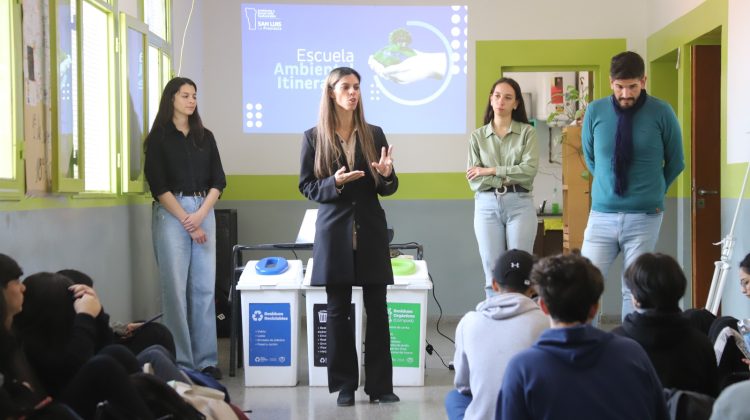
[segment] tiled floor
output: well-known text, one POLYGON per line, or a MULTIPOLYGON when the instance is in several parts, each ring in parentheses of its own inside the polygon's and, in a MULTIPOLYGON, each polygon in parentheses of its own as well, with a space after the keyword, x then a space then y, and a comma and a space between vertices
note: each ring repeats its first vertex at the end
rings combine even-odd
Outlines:
MULTIPOLYGON (((401 403, 391 404, 370 404, 367 396, 361 388, 355 394, 356 402, 354 407, 336 407, 336 394, 329 394, 326 387, 309 387, 305 323, 303 319, 300 325, 298 385, 294 387, 244 387, 244 370, 238 369, 235 377, 229 377, 229 339, 219 340, 220 366, 225 375, 222 382, 229 390, 233 403, 245 410, 253 410, 248 414, 251 419, 295 420, 310 419, 362 419, 405 420, 446 419, 443 402, 444 396, 452 387, 454 373, 443 366, 436 353, 426 356, 425 383, 424 387, 398 387, 393 390, 401 399, 401 403)), ((427 339, 448 364, 453 359, 454 347, 452 343, 436 332, 436 318, 427 318, 427 339)), ((440 331, 453 339, 459 318, 441 320, 440 331)), ((611 324, 602 324, 601 329, 609 330, 617 325, 611 324)))
MULTIPOLYGON (((229 339, 219 339, 220 366, 224 374, 222 382, 229 390, 233 403, 245 410, 253 410, 248 414, 251 419, 272 419, 276 420, 297 419, 402 419, 409 420, 445 418, 443 399, 446 393, 452 388, 453 372, 444 367, 435 353, 426 356, 425 383, 424 387, 398 387, 393 390, 401 398, 401 402, 394 404, 370 404, 368 397, 361 388, 355 394, 356 402, 354 407, 336 407, 336 394, 329 394, 326 387, 309 387, 305 324, 304 320, 300 324, 298 374, 299 384, 294 387, 244 387, 244 370, 238 369, 235 377, 229 377, 229 339)), ((429 318, 427 324, 427 339, 448 364, 452 358, 454 350, 453 344, 436 332, 436 318, 429 318)), ((440 324, 440 331, 452 338, 458 319, 444 320, 440 324)))

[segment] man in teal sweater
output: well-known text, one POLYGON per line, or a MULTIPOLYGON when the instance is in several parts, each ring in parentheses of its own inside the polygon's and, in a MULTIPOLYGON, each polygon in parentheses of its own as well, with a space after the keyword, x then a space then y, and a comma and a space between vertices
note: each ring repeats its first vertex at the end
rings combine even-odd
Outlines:
MULTIPOLYGON (((592 261, 605 277, 618 254, 623 252, 624 269, 641 254, 654 251, 664 211, 664 197, 669 186, 684 169, 684 160, 680 127, 674 112, 668 103, 647 94, 645 89, 646 79, 643 59, 636 53, 628 51, 614 56, 611 61, 610 80, 613 95, 592 102, 587 109, 584 119, 582 133, 583 152, 588 167, 594 178, 592 192, 592 207, 584 237, 581 253, 592 261)), ((622 280, 622 319, 633 310, 631 292, 622 280)))

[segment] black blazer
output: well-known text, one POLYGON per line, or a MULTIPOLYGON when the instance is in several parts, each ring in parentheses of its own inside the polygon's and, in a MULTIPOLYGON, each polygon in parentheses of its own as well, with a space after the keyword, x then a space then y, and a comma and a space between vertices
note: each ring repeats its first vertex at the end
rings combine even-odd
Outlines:
MULTIPOLYGON (((393 276, 390 260, 386 218, 377 195, 387 196, 395 193, 398 187, 398 179, 394 170, 389 178, 382 178, 378 188, 370 171, 370 162, 366 161, 358 141, 356 149, 354 168, 350 168, 343 153, 334 168, 347 167, 347 171, 362 170, 366 176, 346 184, 340 194, 336 191, 334 175, 319 180, 314 173, 316 128, 312 128, 304 133, 302 145, 299 190, 308 199, 319 203, 313 251, 314 262, 311 280, 311 284, 316 286, 337 285, 393 284, 393 276), (352 227, 357 224, 357 244, 356 261, 353 253, 352 227)), ((369 125, 378 156, 382 147, 389 147, 381 127, 369 125)))

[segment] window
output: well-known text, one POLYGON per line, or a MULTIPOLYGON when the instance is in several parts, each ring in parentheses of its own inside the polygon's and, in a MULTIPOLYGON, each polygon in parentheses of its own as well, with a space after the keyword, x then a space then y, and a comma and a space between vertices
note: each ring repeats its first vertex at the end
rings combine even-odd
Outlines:
POLYGON ((55 35, 52 63, 53 101, 57 106, 57 112, 53 112, 53 138, 57 140, 53 145, 53 188, 57 191, 110 193, 115 191, 114 152, 115 124, 113 23, 111 6, 96 0, 58 0, 53 2, 55 35))
POLYGON ((167 0, 144 0, 144 21, 149 27, 150 32, 165 41, 168 41, 167 35, 168 31, 168 26, 167 13, 168 7, 167 0))
POLYGON ((21 40, 19 4, 11 0, 0 0, 0 197, 18 197, 23 191, 23 168, 20 151, 21 143, 23 136, 23 111, 21 56, 20 48, 21 40))
POLYGON ((110 105, 113 101, 113 92, 109 87, 112 77, 110 67, 111 60, 110 47, 111 42, 109 13, 84 0, 82 14, 82 70, 84 157, 85 190, 96 192, 112 192, 114 188, 112 169, 113 138, 112 131, 114 119, 110 117, 112 112, 110 105))
POLYGON ((148 90, 148 129, 150 129, 156 115, 164 86, 172 77, 170 46, 168 10, 170 6, 169 0, 144 0, 144 20, 149 27, 148 66, 148 78, 147 82, 148 90))
POLYGON ((121 172, 123 181, 122 186, 123 192, 143 192, 143 164, 144 160, 143 149, 143 141, 148 128, 146 97, 146 61, 147 35, 148 29, 146 25, 122 14, 121 18, 122 28, 120 39, 124 41, 121 50, 122 73, 121 107, 123 130, 122 157, 121 172))
POLYGON ((53 189, 60 191, 81 191, 82 185, 78 161, 80 148, 78 130, 78 74, 77 29, 76 21, 77 7, 76 0, 58 0, 56 4, 55 12, 56 34, 56 47, 54 51, 52 78, 54 83, 53 92, 56 98, 57 113, 53 113, 53 137, 57 137, 57 143, 53 148, 53 189))

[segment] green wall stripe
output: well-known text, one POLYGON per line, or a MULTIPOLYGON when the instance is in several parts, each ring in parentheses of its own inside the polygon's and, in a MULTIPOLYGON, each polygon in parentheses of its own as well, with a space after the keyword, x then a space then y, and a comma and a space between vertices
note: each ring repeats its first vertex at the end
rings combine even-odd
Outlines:
MULTIPOLYGON (((473 198, 473 193, 470 189, 463 173, 399 173, 399 188, 396 194, 384 199, 407 200, 461 200, 473 198)), ((305 200, 298 189, 298 175, 229 175, 227 179, 227 186, 222 197, 223 200, 259 200, 264 201, 305 200)))

